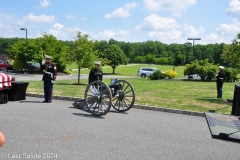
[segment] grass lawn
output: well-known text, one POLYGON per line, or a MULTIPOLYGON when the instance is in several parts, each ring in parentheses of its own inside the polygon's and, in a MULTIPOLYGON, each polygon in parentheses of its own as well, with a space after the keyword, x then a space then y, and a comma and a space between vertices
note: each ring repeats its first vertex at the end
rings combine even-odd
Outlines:
MULTIPOLYGON (((167 108, 174 108, 184 110, 201 111, 199 112, 207 111, 210 109, 215 109, 224 107, 228 106, 230 107, 219 112, 224 113, 230 114, 232 104, 227 102, 226 99, 233 97, 234 87, 235 83, 225 82, 223 86, 223 99, 217 99, 216 86, 215 82, 186 81, 178 80, 158 80, 152 81, 146 78, 134 78, 130 79, 124 79, 130 82, 133 86, 135 91, 136 97, 135 104, 138 104, 150 106, 155 106, 167 108)), ((77 85, 77 80, 69 80, 65 81, 57 80, 54 84, 54 95, 65 96, 84 98, 84 92, 86 88, 88 79, 80 79, 81 85, 77 85)), ((36 93, 43 94, 43 81, 30 81, 27 91, 29 93, 36 93)), ((124 70, 124 75, 129 70, 125 68, 132 67, 126 66, 121 68, 123 72, 124 70)), ((110 84, 110 79, 104 79, 104 83, 110 84)), ((137 68, 136 66, 131 69, 132 71, 137 68)), ((158 68, 161 70, 160 65, 158 68)), ((138 71, 136 69, 134 73, 138 71)), ((117 68, 120 70, 121 67, 117 68)))
MULTIPOLYGON (((173 68, 173 66, 165 65, 157 65, 139 64, 127 64, 129 65, 124 65, 120 66, 115 69, 115 74, 125 76, 136 76, 138 71, 141 67, 152 67, 157 68, 161 71, 172 70, 173 68)), ((175 71, 179 74, 178 75, 176 78, 184 78, 183 71, 185 67, 186 66, 178 66, 180 67, 175 67, 175 71)), ((104 66, 103 65, 102 70, 105 74, 112 74, 112 68, 109 66, 104 66)), ((78 70, 74 70, 78 67, 76 65, 72 64, 72 65, 67 67, 67 68, 71 68, 74 74, 77 74, 78 72, 78 70)), ((83 74, 87 74, 89 73, 89 69, 81 69, 80 73, 83 74)))

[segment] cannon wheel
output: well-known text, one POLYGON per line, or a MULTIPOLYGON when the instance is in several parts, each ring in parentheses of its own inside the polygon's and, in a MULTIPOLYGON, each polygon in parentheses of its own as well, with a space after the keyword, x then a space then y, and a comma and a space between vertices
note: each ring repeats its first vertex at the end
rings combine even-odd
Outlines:
POLYGON ((107 84, 101 81, 94 81, 88 85, 85 91, 85 97, 86 105, 90 113, 95 116, 100 116, 104 115, 110 110, 112 102, 112 94, 110 89, 107 84))
POLYGON ((123 112, 128 110, 134 105, 135 99, 135 94, 134 89, 130 83, 124 80, 118 80, 113 84, 120 84, 122 89, 118 90, 117 96, 116 94, 112 99, 112 105, 114 109, 120 112, 123 112))

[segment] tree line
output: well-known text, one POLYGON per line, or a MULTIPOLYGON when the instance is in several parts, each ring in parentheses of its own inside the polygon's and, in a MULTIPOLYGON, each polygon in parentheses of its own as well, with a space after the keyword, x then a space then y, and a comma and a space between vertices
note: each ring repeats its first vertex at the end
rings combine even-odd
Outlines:
POLYGON ((214 64, 240 68, 239 56, 240 57, 239 33, 234 39, 232 44, 219 43, 211 44, 195 44, 193 49, 192 43, 178 44, 174 43, 170 44, 166 44, 159 41, 133 42, 116 41, 115 39, 96 41, 91 41, 88 35, 84 35, 79 31, 73 41, 65 41, 59 40, 52 35, 44 34, 38 38, 29 38, 26 43, 26 38, 0 38, 0 54, 7 54, 15 61, 15 68, 23 68, 26 61, 33 61, 41 63, 44 55, 51 55, 58 67, 59 71, 63 71, 67 65, 74 62, 78 64, 79 69, 92 67, 92 62, 97 59, 102 61, 103 64, 110 65, 113 69, 113 74, 117 66, 121 64, 133 63, 164 64, 175 66, 189 64, 196 60, 208 60, 208 62, 214 64))

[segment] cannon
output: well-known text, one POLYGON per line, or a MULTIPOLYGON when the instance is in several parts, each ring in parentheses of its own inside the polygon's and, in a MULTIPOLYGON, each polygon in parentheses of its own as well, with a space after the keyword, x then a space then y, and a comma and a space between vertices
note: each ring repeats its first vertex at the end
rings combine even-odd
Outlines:
POLYGON ((116 80, 115 82, 110 85, 108 85, 105 83, 101 81, 95 81, 90 83, 86 88, 84 96, 84 99, 74 102, 73 105, 76 109, 77 108, 83 109, 89 112, 93 115, 96 116, 100 116, 104 115, 108 113, 111 107, 112 107, 119 112, 124 112, 129 110, 134 105, 135 99, 135 94, 134 89, 130 83, 128 81, 124 80, 116 80))

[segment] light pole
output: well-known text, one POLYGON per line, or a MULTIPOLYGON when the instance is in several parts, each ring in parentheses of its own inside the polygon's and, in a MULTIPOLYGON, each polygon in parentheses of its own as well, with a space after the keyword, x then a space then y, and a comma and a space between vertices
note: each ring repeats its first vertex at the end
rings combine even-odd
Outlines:
POLYGON ((201 38, 187 38, 187 40, 193 40, 193 60, 195 58, 194 53, 194 44, 195 40, 201 40, 201 38))
MULTIPOLYGON (((26 53, 28 49, 27 35, 27 29, 25 28, 20 28, 20 30, 25 30, 26 32, 26 53)), ((26 69, 26 57, 24 57, 25 60, 24 64, 25 62, 25 71, 26 69)))

